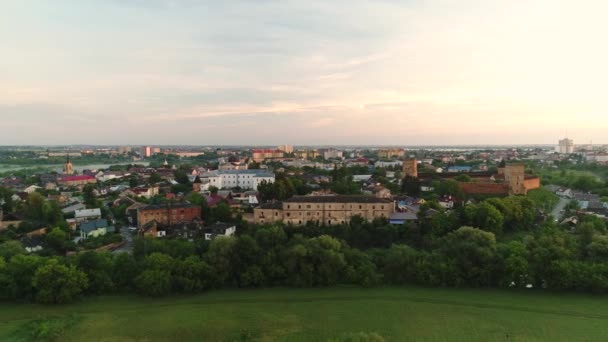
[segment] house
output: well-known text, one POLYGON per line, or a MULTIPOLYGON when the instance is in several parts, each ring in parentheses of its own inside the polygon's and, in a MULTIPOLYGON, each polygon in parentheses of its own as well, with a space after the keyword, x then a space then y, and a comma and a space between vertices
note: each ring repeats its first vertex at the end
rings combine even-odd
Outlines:
POLYGON ((109 225, 108 221, 104 219, 101 219, 82 223, 80 226, 81 238, 85 239, 89 237, 95 237, 103 235, 110 232, 114 232, 115 228, 109 225))
POLYGON ((65 214, 71 214, 78 210, 86 209, 86 206, 82 203, 76 203, 62 209, 62 213, 65 214))
POLYGON ((227 237, 235 235, 236 230, 236 226, 232 224, 222 223, 223 222, 218 222, 210 226, 204 228, 205 240, 212 240, 219 236, 223 236, 227 237))
POLYGON ((40 251, 43 249, 43 243, 44 239, 40 236, 31 236, 31 237, 26 235, 20 239, 21 244, 28 253, 32 253, 40 251))
POLYGON ((166 230, 160 228, 159 226, 159 222, 155 220, 153 220, 146 223, 139 228, 138 233, 140 235, 146 237, 158 238, 165 237, 167 234, 166 230))
POLYGON ((391 191, 385 187, 381 185, 377 184, 373 184, 364 188, 363 193, 366 194, 372 195, 378 198, 383 198, 390 199, 391 197, 391 191))
POLYGON ((372 175, 353 175, 353 181, 356 182, 362 182, 370 180, 372 177, 372 175))
POLYGON ((96 208, 94 209, 85 209, 75 210, 75 212, 74 217, 77 222, 81 222, 93 220, 101 219, 101 210, 100 208, 96 208))
POLYGON ((555 194, 561 197, 568 198, 572 198, 573 196, 573 192, 571 189, 567 188, 560 188, 555 191, 555 194))
POLYGON ((30 194, 37 191, 37 190, 42 189, 42 187, 34 185, 31 185, 23 190, 24 193, 30 194))

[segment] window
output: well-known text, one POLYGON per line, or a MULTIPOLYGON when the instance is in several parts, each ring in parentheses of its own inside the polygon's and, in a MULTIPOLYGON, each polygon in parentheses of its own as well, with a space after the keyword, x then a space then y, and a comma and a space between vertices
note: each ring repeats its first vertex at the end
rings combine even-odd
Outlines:
POLYGON ((307 209, 310 209, 311 207, 311 205, 307 205, 307 209))
POLYGON ((359 209, 362 209, 362 205, 359 205, 359 209))
POLYGON ((290 213, 287 213, 286 216, 289 217, 290 217, 290 213))

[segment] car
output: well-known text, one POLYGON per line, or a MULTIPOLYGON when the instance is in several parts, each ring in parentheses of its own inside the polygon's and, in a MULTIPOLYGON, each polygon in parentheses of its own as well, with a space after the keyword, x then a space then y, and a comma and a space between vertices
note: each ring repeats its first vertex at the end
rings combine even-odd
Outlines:
POLYGON ((129 231, 133 232, 137 231, 137 228, 135 227, 129 227, 129 229, 128 227, 129 231))

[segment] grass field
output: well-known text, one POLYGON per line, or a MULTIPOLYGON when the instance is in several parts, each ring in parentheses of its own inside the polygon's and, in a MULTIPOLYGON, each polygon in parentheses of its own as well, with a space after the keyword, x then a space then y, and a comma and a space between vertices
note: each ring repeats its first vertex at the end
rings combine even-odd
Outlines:
MULTIPOLYGON (((276 289, 217 291, 198 296, 151 299, 136 297, 105 297, 88 299, 80 303, 64 306, 43 306, 27 304, 0 303, 0 341, 26 341, 30 338, 34 320, 40 319, 52 326, 55 322, 67 322, 59 341, 322 341, 356 332, 377 333, 389 341, 608 341, 608 297, 596 296, 489 290, 431 289, 415 287, 366 289, 345 287, 325 289, 276 289)), ((47 329, 46 323, 42 323, 42 329, 47 329)))

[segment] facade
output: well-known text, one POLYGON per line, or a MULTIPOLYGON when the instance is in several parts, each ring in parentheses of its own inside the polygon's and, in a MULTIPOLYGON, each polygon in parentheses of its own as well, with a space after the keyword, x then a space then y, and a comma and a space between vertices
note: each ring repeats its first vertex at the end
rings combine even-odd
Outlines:
POLYGON ((342 159, 343 157, 343 152, 335 149, 328 149, 323 151, 323 158, 326 159, 342 159))
POLYGON ((379 149, 377 153, 379 159, 401 158, 405 156, 405 150, 401 149, 379 149))
POLYGON ((384 218, 388 219, 394 210, 394 203, 390 200, 374 197, 376 196, 354 195, 336 195, 332 196, 296 196, 282 202, 275 202, 266 204, 254 209, 254 223, 263 223, 282 222, 287 224, 302 225, 308 222, 325 225, 332 225, 348 223, 353 216, 360 216, 364 219, 370 221, 377 218, 384 218))
POLYGON ((81 238, 85 239, 89 237, 95 237, 99 236, 104 235, 109 232, 114 232, 115 228, 109 225, 106 219, 101 219, 99 220, 91 221, 82 223, 79 228, 80 228, 80 232, 81 238))
POLYGON ((293 153, 294 151, 294 147, 291 145, 279 145, 277 149, 284 152, 285 153, 293 153))
POLYGON ((196 219, 201 219, 201 206, 187 203, 182 203, 172 204, 159 205, 149 205, 137 208, 137 223, 139 228, 150 222, 155 220, 160 224, 169 225, 192 221, 196 219))
POLYGON ((76 221, 77 222, 81 222, 85 221, 101 219, 101 210, 100 208, 96 208, 94 209, 84 209, 74 210, 74 217, 76 221))
POLYGON ((270 182, 275 182, 275 174, 264 170, 255 169, 250 170, 216 170, 202 175, 200 180, 208 179, 209 183, 209 186, 214 186, 220 189, 227 188, 234 188, 238 187, 242 189, 257 189, 258 185, 263 181, 270 182))
POLYGON ((252 159, 256 162, 261 162, 267 159, 274 159, 283 158, 284 156, 284 152, 280 150, 264 149, 256 149, 252 151, 252 159))
POLYGON ((204 228, 204 234, 205 240, 212 240, 216 238, 221 236, 228 237, 233 236, 236 232, 236 226, 232 224, 222 223, 223 222, 218 222, 210 226, 204 228))
POLYGON ((141 157, 147 158, 151 156, 152 154, 152 148, 149 146, 145 146, 141 148, 141 157))
POLYGON ((320 156, 319 151, 317 150, 300 150, 294 152, 296 156, 297 157, 303 159, 314 159, 320 156))
POLYGON ((84 176, 68 176, 62 177, 57 180, 58 184, 64 186, 76 186, 96 183, 97 181, 95 177, 90 176, 86 176, 82 175, 84 176))
POLYGON ((574 144, 572 139, 565 138, 561 140, 559 140, 559 142, 557 152, 561 154, 570 154, 574 152, 574 144))
POLYGON ((417 178, 418 177, 417 160, 415 159, 408 159, 403 161, 402 166, 403 164, 403 175, 405 176, 409 176, 417 178))

